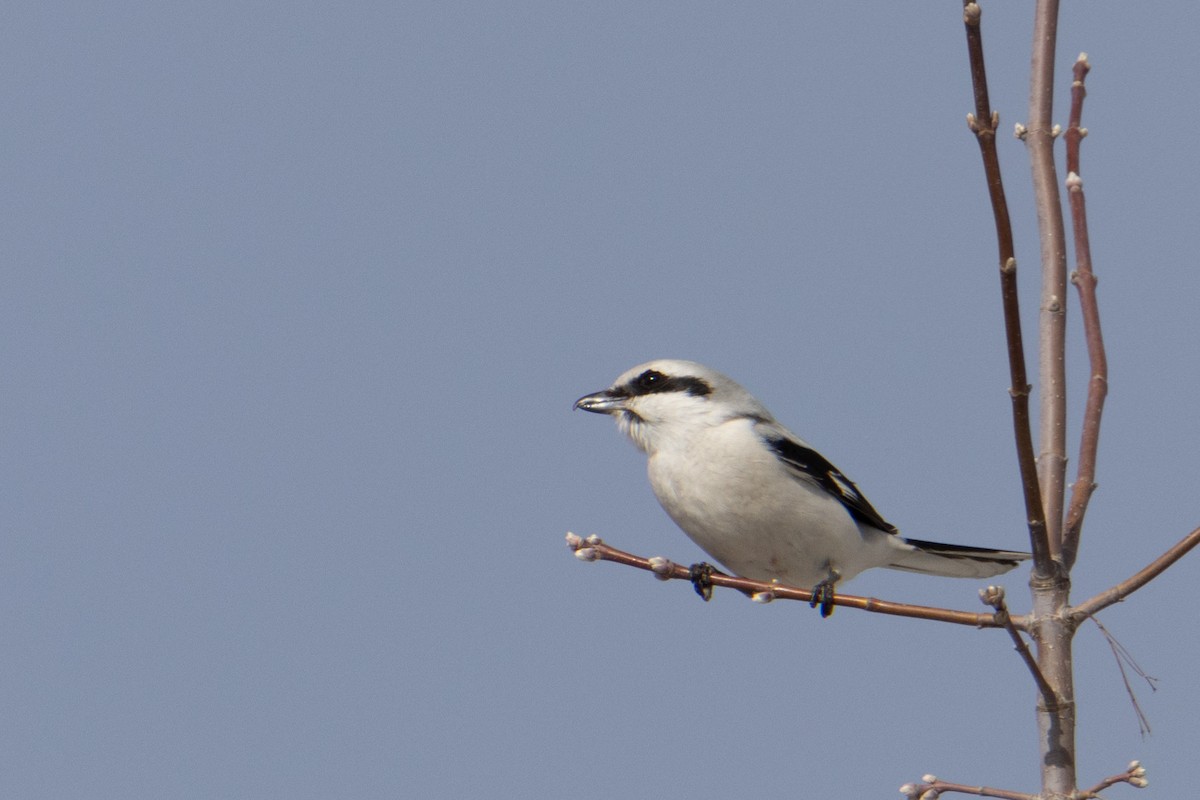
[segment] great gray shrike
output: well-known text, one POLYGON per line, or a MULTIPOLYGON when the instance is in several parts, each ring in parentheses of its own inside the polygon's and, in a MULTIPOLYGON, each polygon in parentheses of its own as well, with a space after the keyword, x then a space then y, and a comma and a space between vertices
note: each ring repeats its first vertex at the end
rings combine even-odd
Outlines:
MULTIPOLYGON (((701 548, 727 569, 742 577, 814 589, 813 606, 820 605, 823 617, 831 614, 834 585, 872 567, 881 567, 942 576, 982 578, 1005 572, 1031 556, 1027 553, 906 539, 878 513, 853 482, 813 448, 782 426, 760 402, 733 380, 696 362, 662 359, 639 365, 622 374, 609 389, 579 398, 574 408, 614 416, 619 427, 648 457, 648 473, 654 493, 667 514, 701 548)), ((705 564, 692 568, 697 591, 704 593, 705 564)))

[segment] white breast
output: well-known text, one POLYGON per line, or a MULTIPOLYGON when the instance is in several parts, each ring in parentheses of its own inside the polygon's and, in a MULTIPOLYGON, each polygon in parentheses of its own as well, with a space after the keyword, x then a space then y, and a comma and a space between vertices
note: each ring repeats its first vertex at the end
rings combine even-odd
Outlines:
POLYGON ((897 537, 859 526, 840 502, 812 482, 797 477, 762 444, 749 419, 739 418, 708 428, 649 455, 648 471, 653 490, 664 509, 695 543, 727 569, 740 576, 809 588, 830 576, 831 569, 844 579, 892 560, 897 537))

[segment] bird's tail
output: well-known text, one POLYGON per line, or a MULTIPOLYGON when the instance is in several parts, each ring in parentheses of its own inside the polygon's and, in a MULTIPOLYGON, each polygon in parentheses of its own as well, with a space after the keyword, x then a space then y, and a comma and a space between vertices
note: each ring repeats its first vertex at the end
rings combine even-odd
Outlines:
POLYGON ((951 577, 982 578, 1007 572, 1031 557, 1031 553, 981 548, 911 539, 902 540, 913 549, 899 555, 887 568, 913 572, 951 577))

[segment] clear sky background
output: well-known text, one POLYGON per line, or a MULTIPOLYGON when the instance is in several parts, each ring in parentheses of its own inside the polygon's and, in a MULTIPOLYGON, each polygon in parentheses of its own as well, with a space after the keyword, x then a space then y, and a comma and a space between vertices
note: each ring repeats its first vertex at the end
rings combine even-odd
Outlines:
MULTIPOLYGON (((840 610, 828 621, 798 603, 758 606, 729 591, 703 605, 688 585, 573 558, 562 541, 567 529, 686 563, 702 556, 657 507, 644 477, 644 460, 607 420, 571 410, 572 401, 653 356, 693 358, 732 374, 853 478, 885 516, 912 537, 1027 549, 1012 441, 993 229, 976 145, 963 120, 972 100, 958 3, 215 3, 15 3, 0 32, 3 187, 0 421, 0 796, 16 798, 888 797, 919 776, 1037 791, 1033 684, 1004 634, 840 610)), ((1070 65, 1081 49, 1092 55, 1083 167, 1112 375, 1095 495, 1074 583, 1079 601, 1127 577, 1200 523, 1196 298, 1200 296, 1195 4, 1065 3, 1055 118, 1065 124, 1070 65)), ((1092 626, 1077 637, 1080 779, 1085 786, 1142 758, 1156 797, 1189 796, 1199 781, 1198 554, 1101 618, 1160 685, 1134 684, 1154 731, 1143 739, 1108 647, 1092 626)), ((1032 3, 988 3, 983 17, 993 98, 1006 132, 1025 117, 1032 3)), ((1024 146, 1006 134, 999 140, 1017 231, 1025 318, 1036 319, 1037 247, 1024 146)), ((874 571, 849 584, 850 592, 979 611, 978 583, 874 571)), ((1072 456, 1087 370, 1071 295, 1072 456)), ((1004 577, 1015 613, 1028 610, 1025 569, 1004 577)))

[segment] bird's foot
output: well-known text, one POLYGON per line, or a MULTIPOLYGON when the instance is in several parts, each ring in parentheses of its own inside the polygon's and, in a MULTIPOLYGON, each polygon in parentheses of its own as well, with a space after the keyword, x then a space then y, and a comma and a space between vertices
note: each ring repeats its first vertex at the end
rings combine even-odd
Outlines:
POLYGON ((713 586, 711 579, 714 574, 724 575, 707 562, 700 562, 689 567, 689 577, 696 592, 704 601, 708 601, 712 598, 713 586))
POLYGON ((828 618, 833 612, 835 591, 834 590, 835 578, 827 578, 816 585, 812 591, 812 596, 810 600, 810 607, 815 608, 819 606, 822 618, 828 618))

